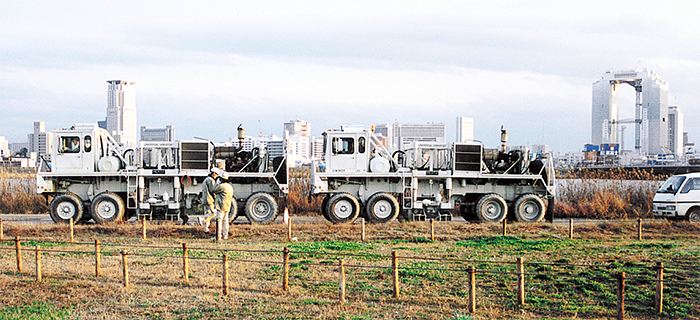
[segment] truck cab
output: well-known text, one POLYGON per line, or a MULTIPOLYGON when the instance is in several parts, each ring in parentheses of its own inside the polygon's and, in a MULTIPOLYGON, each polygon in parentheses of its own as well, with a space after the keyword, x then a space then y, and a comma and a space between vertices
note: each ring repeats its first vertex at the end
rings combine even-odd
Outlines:
POLYGON ((657 191, 653 200, 653 213, 655 217, 673 219, 684 219, 694 222, 700 222, 700 173, 689 173, 670 177, 657 191))

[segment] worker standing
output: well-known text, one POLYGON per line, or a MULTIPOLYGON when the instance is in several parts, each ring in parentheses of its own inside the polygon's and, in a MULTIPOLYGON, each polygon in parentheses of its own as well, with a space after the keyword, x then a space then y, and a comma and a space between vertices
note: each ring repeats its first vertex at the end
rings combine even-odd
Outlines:
POLYGON ((229 223, 230 225, 229 214, 233 199, 233 187, 227 182, 228 176, 228 172, 223 172, 221 177, 223 181, 218 184, 214 191, 215 199, 215 206, 217 211, 216 217, 218 225, 219 234, 219 238, 225 240, 228 238, 229 232, 229 223))
POLYGON ((215 167, 211 169, 210 173, 203 183, 202 196, 202 203, 204 206, 204 216, 198 218, 198 222, 203 228, 205 232, 209 232, 210 220, 215 217, 217 212, 215 204, 215 194, 214 192, 218 185, 217 179, 219 174, 222 170, 215 167))

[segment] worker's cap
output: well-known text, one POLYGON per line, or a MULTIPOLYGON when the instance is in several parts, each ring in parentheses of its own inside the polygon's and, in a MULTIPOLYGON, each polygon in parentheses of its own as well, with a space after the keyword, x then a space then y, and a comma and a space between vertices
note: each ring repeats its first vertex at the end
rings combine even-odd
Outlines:
POLYGON ((221 172, 220 176, 224 179, 229 179, 229 175, 228 172, 221 170, 221 172))
POLYGON ((216 167, 212 167, 211 169, 211 173, 216 173, 214 174, 220 175, 222 174, 222 170, 216 167))

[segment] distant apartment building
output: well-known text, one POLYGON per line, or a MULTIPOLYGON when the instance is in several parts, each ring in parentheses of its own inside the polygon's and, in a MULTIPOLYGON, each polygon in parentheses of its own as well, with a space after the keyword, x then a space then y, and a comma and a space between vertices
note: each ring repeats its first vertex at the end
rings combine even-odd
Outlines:
POLYGON ((12 154, 17 153, 22 151, 22 149, 25 149, 27 153, 27 155, 29 154, 30 144, 29 142, 18 142, 14 143, 9 143, 9 148, 12 154))
POLYGON ((44 122, 39 121, 34 123, 33 133, 28 134, 28 145, 27 151, 30 153, 34 152, 39 156, 46 155, 51 153, 52 141, 53 134, 45 132, 45 126, 44 122))
POLYGON ((175 129, 172 125, 168 125, 164 128, 150 128, 146 126, 141 126, 140 135, 140 141, 175 141, 175 129))
POLYGON ((287 132, 291 136, 295 135, 304 136, 308 137, 311 136, 311 125, 303 120, 298 119, 296 120, 291 120, 290 122, 284 123, 284 131, 287 132))
POLYGON ((9 144, 5 137, 4 136, 0 136, 0 156, 8 157, 12 154, 10 154, 9 144))
POLYGON ((115 139, 119 144, 130 146, 136 146, 136 138, 137 130, 135 98, 135 82, 120 80, 108 80, 108 101, 107 106, 106 129, 115 139))
POLYGON ((545 154, 549 153, 549 146, 545 144, 536 144, 531 146, 530 151, 533 154, 545 154))
POLYGON ((291 120, 290 122, 284 123, 284 139, 286 143, 285 148, 285 152, 287 153, 288 161, 291 165, 307 162, 313 157, 313 138, 311 135, 311 125, 303 120, 298 119, 296 120, 291 120))
MULTIPOLYGON (((255 148, 265 147, 270 159, 284 156, 285 152, 285 146, 283 138, 273 135, 262 136, 248 136, 243 140, 242 149, 244 151, 250 151, 255 148)), ((236 141, 232 140, 228 143, 233 146, 239 146, 239 142, 236 138, 236 141)))

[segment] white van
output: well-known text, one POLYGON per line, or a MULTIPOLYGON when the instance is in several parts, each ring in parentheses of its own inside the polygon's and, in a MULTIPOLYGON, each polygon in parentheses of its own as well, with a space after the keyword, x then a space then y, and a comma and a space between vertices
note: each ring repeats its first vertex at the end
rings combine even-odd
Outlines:
POLYGON ((657 191, 653 200, 653 213, 655 217, 674 219, 683 218, 693 222, 700 222, 700 173, 690 173, 671 176, 657 191))

